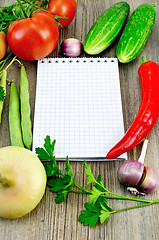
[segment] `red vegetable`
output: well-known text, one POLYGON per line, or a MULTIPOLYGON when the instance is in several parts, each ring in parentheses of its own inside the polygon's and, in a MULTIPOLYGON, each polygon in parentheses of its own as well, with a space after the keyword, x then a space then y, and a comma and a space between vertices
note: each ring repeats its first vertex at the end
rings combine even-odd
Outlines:
MULTIPOLYGON (((142 141, 149 133, 152 129, 156 122, 159 116, 159 65, 152 61, 147 61, 149 62, 144 62, 140 67, 138 71, 139 76, 140 78, 142 90, 142 99, 140 107, 138 113, 133 122, 122 139, 109 151, 106 157, 108 159, 116 158, 125 152, 126 152, 130 150, 142 141)), ((145 57, 143 57, 143 61, 145 61, 145 57)))
POLYGON ((7 34, 7 39, 9 47, 14 54, 23 60, 32 61, 40 59, 50 54, 55 48, 57 44, 59 36, 59 31, 58 26, 53 16, 49 13, 43 11, 39 11, 35 13, 34 13, 31 18, 26 18, 21 20, 17 20, 10 24, 7 34))
POLYGON ((59 28, 63 28, 67 26, 71 23, 75 16, 76 12, 76 4, 77 6, 76 0, 50 0, 49 3, 47 10, 52 14, 58 16, 68 18, 66 19, 59 19, 57 18, 60 22, 62 26, 62 27, 59 28))

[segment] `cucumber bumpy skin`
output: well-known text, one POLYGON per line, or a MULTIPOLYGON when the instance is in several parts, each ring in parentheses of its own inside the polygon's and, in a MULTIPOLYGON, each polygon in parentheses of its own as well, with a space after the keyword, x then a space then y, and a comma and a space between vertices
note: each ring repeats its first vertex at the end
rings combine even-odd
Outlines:
POLYGON ((108 9, 101 15, 93 25, 89 31, 86 37, 83 47, 85 52, 91 55, 99 54, 100 53, 110 46, 113 41, 114 41, 121 29, 124 22, 128 15, 130 10, 130 6, 125 2, 119 2, 108 9))
POLYGON ((116 51, 116 56, 117 54, 118 60, 122 63, 127 63, 133 60, 139 55, 143 48, 150 34, 155 22, 156 13, 154 8, 157 4, 151 4, 153 5, 147 4, 142 4, 137 8, 135 9, 127 23, 125 28, 119 40, 116 51))

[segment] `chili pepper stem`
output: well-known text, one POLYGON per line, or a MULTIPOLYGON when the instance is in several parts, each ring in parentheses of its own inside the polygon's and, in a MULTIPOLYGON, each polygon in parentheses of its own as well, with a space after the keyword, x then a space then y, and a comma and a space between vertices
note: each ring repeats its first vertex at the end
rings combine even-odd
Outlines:
POLYGON ((155 8, 157 5, 157 3, 153 3, 152 6, 155 8))
POLYGON ((145 64, 143 63, 147 62, 147 60, 145 56, 143 56, 142 59, 142 63, 145 64))

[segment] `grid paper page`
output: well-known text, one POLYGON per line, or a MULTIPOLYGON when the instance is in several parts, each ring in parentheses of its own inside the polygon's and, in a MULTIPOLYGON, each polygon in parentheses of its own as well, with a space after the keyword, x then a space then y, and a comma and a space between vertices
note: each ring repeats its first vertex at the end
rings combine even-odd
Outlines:
MULTIPOLYGON (((42 147, 44 143, 44 138, 48 135, 50 136, 52 141, 56 138, 55 153, 56 158, 63 159, 68 155, 69 158, 101 158, 105 159, 107 152, 123 137, 124 133, 122 109, 119 77, 118 66, 118 62, 116 58, 46 58, 38 61, 37 86, 36 93, 35 110, 33 136, 33 150, 34 152, 36 147, 42 147)), ((125 154, 119 157, 126 158, 125 154)))

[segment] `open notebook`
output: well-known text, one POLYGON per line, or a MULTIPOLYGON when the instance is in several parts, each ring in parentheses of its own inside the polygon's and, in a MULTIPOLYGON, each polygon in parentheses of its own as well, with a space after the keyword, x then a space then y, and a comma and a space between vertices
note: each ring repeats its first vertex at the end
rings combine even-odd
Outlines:
MULTIPOLYGON (((74 160, 86 159, 99 160, 106 160, 105 156, 112 146, 124 136, 124 130, 122 109, 119 77, 118 66, 118 62, 116 58, 46 58, 38 61, 37 76, 37 82, 35 106, 34 126, 33 133, 33 152, 36 147, 43 147, 44 139, 48 134, 52 140, 56 139, 55 152, 56 160, 65 158, 68 154, 69 159, 74 160)), ((119 157, 122 158, 126 158, 126 153, 119 157)))

